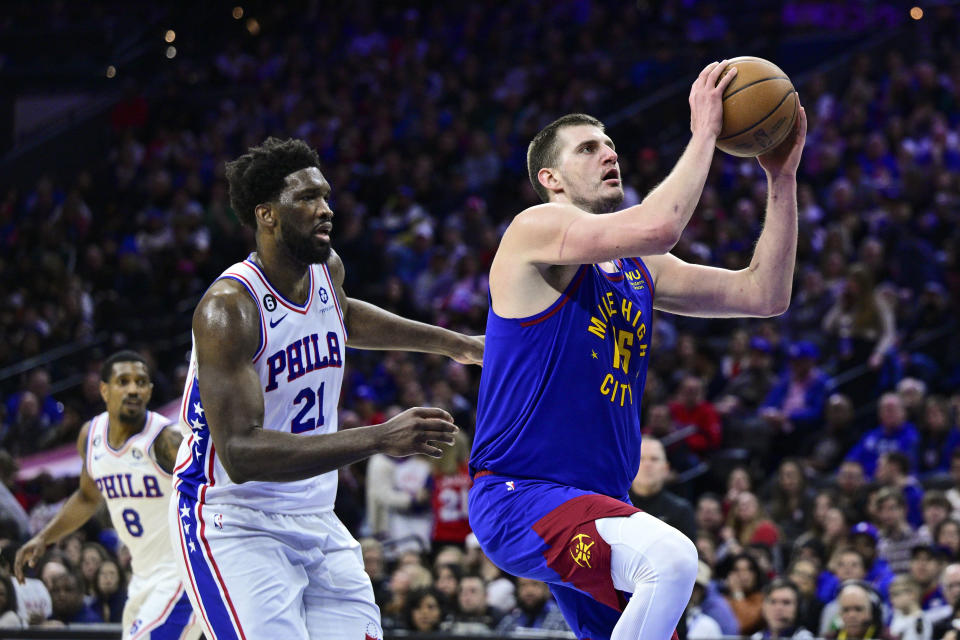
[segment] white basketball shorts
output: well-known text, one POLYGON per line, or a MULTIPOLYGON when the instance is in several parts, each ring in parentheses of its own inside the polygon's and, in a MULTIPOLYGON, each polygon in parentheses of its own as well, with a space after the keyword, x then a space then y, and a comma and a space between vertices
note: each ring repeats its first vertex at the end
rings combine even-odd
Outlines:
POLYGON ((171 535, 179 569, 191 603, 206 628, 209 640, 250 640, 270 638, 296 639, 373 640, 382 638, 379 609, 374 601, 372 586, 364 570, 359 544, 332 511, 306 515, 274 514, 235 505, 206 505, 175 491, 171 505, 171 535))
POLYGON ((133 577, 128 588, 128 598, 124 608, 122 622, 124 640, 195 640, 201 637, 203 630, 193 610, 175 564, 171 561, 157 566, 149 575, 133 577))

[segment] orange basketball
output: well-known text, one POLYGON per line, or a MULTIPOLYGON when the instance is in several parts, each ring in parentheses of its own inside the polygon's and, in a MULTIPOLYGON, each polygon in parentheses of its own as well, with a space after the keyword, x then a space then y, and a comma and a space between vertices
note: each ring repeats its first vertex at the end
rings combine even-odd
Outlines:
POLYGON ((723 127, 716 144, 718 148, 734 156, 753 157, 772 149, 782 142, 794 125, 798 110, 794 87, 788 76, 778 67, 765 59, 747 56, 730 59, 727 69, 735 66, 738 70, 737 75, 726 88, 723 95, 723 127))

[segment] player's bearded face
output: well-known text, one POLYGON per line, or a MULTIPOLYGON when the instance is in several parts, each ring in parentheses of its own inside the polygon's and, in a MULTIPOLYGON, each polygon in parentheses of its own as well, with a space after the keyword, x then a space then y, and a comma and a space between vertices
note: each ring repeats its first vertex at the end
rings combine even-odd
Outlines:
POLYGON ((113 374, 109 382, 101 383, 101 393, 109 409, 123 421, 138 421, 142 419, 146 412, 147 405, 150 399, 153 387, 146 368, 141 362, 118 362, 113 367, 113 374))
POLYGON ((593 126, 576 126, 561 131, 566 147, 559 173, 563 182, 564 190, 571 202, 580 208, 595 213, 608 213, 619 209, 624 197, 618 161, 612 142, 601 129, 593 126))
POLYGON ((297 225, 285 216, 281 216, 278 227, 278 240, 281 246, 285 248, 289 255, 297 261, 304 264, 316 264, 326 262, 331 252, 331 245, 329 241, 318 237, 314 229, 308 224, 297 225))
POLYGON ((562 171, 565 185, 565 190, 572 203, 582 209, 597 214, 613 212, 619 209, 624 199, 624 193, 619 183, 611 185, 611 181, 602 179, 603 175, 611 169, 609 167, 598 169, 594 167, 579 167, 574 171, 562 171))

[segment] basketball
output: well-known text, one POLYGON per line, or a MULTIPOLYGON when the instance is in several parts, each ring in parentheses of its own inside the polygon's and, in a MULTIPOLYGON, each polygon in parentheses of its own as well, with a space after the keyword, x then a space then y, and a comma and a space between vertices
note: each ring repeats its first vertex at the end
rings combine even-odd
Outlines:
POLYGON ((715 145, 725 152, 738 157, 754 157, 774 148, 783 141, 794 125, 798 110, 794 87, 788 76, 777 66, 762 58, 747 56, 730 59, 725 75, 731 67, 736 67, 739 72, 723 93, 723 127, 715 145))

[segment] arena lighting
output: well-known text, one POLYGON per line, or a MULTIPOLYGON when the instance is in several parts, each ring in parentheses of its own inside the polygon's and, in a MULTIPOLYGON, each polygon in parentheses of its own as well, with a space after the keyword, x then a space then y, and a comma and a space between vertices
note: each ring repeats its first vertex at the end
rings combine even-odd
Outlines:
POLYGON ((909 13, 911 18, 915 20, 919 20, 923 18, 924 13, 921 7, 915 6, 910 9, 909 13))
POLYGON ((260 33, 260 26, 258 21, 254 18, 247 19, 246 27, 249 33, 255 36, 260 33))
POLYGON ((244 11, 242 6, 235 6, 232 10, 232 17, 237 20, 241 19, 244 15, 244 11))
POLYGON ((106 70, 106 77, 109 78, 113 78, 115 77, 117 72, 115 66, 111 65, 109 65, 106 70))
POLYGON ((171 59, 175 57, 177 52, 176 53, 176 48, 173 46, 168 46, 166 49, 165 54, 168 59, 171 59))
POLYGON ((171 43, 175 41, 176 35, 174 30, 170 29, 165 32, 164 39, 167 43, 171 43))

